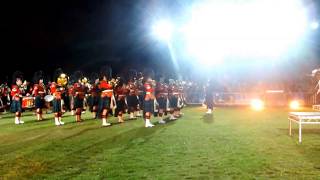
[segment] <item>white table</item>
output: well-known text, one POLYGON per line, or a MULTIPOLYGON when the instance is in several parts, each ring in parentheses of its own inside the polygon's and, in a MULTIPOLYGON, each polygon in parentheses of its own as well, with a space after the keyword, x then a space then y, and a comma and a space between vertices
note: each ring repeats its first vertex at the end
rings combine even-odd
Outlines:
POLYGON ((290 112, 289 115, 288 120, 289 118, 289 134, 291 137, 292 133, 292 122, 294 122, 298 124, 299 126, 299 143, 303 142, 302 141, 302 125, 307 124, 320 124, 320 112, 290 112))

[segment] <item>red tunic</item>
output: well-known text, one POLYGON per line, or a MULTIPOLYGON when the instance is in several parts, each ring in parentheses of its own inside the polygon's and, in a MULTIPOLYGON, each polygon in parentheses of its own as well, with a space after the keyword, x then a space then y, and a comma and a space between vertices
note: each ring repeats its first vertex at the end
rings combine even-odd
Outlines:
POLYGON ((107 81, 103 80, 101 82, 100 80, 99 88, 101 91, 101 97, 112 97, 113 93, 112 87, 107 81))
POLYGON ((75 83, 73 87, 74 91, 74 95, 79 97, 80 99, 84 99, 85 95, 85 90, 83 86, 79 83, 75 83))
POLYGON ((54 81, 52 84, 51 82, 50 89, 51 94, 54 94, 56 91, 56 87, 57 89, 56 84, 54 81))
POLYGON ((44 85, 34 84, 33 89, 32 95, 33 94, 35 96, 40 95, 44 95, 45 93, 45 89, 44 85))

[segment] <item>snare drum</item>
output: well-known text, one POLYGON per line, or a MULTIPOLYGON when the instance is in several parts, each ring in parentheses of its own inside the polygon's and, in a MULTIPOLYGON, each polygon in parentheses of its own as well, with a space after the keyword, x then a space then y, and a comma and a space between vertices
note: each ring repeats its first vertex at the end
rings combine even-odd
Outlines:
POLYGON ((27 108, 31 108, 35 107, 35 98, 33 97, 23 97, 22 100, 22 108, 25 108, 23 109, 27 108))

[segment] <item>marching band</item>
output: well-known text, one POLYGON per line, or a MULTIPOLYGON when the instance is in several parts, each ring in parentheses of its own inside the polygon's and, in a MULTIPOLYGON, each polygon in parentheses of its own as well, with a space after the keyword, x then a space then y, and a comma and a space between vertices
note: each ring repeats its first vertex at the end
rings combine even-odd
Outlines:
POLYGON ((184 105, 183 87, 181 82, 170 79, 167 84, 163 79, 158 82, 154 81, 154 75, 153 71, 149 69, 142 73, 138 73, 132 69, 124 76, 113 78, 110 66, 101 67, 100 74, 92 73, 90 79, 82 74, 81 71, 77 71, 70 77, 59 68, 54 73, 54 81, 50 82, 46 82, 45 74, 41 71, 35 72, 33 78, 33 85, 23 79, 23 74, 18 71, 13 74, 13 81, 11 89, 6 83, 1 84, 0 89, 0 103, 2 111, 5 111, 10 104, 10 111, 15 114, 14 124, 22 124, 25 122, 21 120, 22 113, 27 109, 35 110, 35 121, 43 121, 43 109, 51 109, 54 114, 54 122, 56 126, 64 125, 62 118, 63 114, 68 111, 75 116, 75 122, 82 122, 81 114, 86 112, 87 106, 92 114, 92 119, 102 119, 102 126, 110 126, 111 124, 107 117, 111 115, 117 117, 119 123, 125 122, 125 114, 128 113, 128 119, 136 119, 142 116, 144 120, 144 127, 153 127, 151 120, 152 116, 157 117, 159 124, 165 124, 164 117, 168 111, 170 120, 175 120, 181 116, 180 110, 184 105))

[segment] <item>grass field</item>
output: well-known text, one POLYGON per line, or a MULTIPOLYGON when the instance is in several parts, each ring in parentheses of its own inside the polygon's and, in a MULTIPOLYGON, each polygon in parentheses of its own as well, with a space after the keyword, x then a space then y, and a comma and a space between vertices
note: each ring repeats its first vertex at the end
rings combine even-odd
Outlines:
MULTIPOLYGON (((217 108, 213 116, 204 114, 205 110, 201 107, 188 107, 183 110, 185 114, 183 118, 163 125, 158 125, 153 128, 143 128, 143 119, 133 120, 103 128, 100 121, 90 119, 90 112, 84 115, 85 121, 79 124, 74 122, 74 117, 66 115, 62 118, 67 124, 55 128, 52 115, 46 115, 44 122, 35 122, 31 112, 25 113, 23 119, 26 123, 22 125, 15 125, 11 114, 2 115, 0 122, 0 179, 256 179, 267 179, 271 178, 286 179, 320 179, 320 127, 313 125, 307 126, 303 131, 303 144, 298 144, 297 128, 296 124, 293 137, 288 137, 288 110, 280 109, 270 109, 260 112, 255 112, 245 108, 217 108)), ((113 117, 112 121, 117 122, 113 117)))

